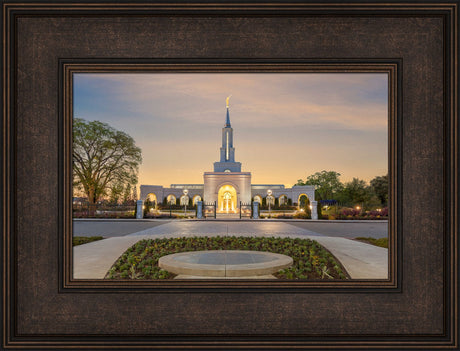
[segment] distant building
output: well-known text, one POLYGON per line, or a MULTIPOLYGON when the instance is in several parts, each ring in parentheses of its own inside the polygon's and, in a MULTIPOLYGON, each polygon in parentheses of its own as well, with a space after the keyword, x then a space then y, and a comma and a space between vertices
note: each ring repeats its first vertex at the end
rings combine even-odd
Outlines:
POLYGON ((203 184, 173 184, 168 188, 158 185, 140 185, 140 200, 149 200, 158 203, 166 202, 175 204, 178 198, 180 204, 185 204, 186 200, 184 189, 194 205, 198 200, 207 203, 217 202, 217 211, 221 213, 235 213, 239 211, 240 203, 249 204, 253 201, 262 202, 262 198, 266 197, 266 201, 274 204, 277 198, 280 205, 285 204, 290 200, 294 205, 299 204, 301 195, 307 196, 310 201, 314 201, 314 186, 295 186, 288 188, 280 184, 251 184, 251 172, 241 172, 241 163, 235 161, 235 149, 233 145, 233 129, 230 122, 229 107, 227 98, 226 119, 225 124, 222 130, 222 145, 220 149, 220 161, 214 163, 214 172, 204 172, 203 179, 203 184))

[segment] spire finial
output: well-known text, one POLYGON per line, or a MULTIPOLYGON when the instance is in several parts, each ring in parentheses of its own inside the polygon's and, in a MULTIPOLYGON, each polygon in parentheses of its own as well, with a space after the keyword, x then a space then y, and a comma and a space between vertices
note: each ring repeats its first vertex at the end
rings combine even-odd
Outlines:
POLYGON ((226 107, 229 108, 229 99, 230 99, 232 95, 229 95, 226 99, 226 107))

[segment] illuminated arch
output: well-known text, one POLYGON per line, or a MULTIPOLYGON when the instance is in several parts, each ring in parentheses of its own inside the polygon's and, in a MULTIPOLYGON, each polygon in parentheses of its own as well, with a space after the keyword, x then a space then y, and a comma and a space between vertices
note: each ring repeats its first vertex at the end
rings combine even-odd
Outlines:
POLYGON ((310 199, 307 194, 303 193, 301 194, 299 194, 297 204, 298 202, 298 207, 299 209, 303 207, 304 207, 310 203, 310 199))
POLYGON ((216 185, 218 186, 215 187, 215 191, 217 194, 219 190, 224 186, 228 185, 233 187, 236 191, 238 194, 240 191, 239 186, 233 182, 229 181, 225 180, 227 181, 223 181, 216 185))
POLYGON ((167 197, 167 203, 173 205, 177 204, 176 203, 176 196, 172 194, 169 194, 167 197))
POLYGON ((181 206, 188 205, 189 199, 190 198, 186 195, 182 195, 180 198, 180 204, 181 206))
POLYGON ((269 205, 273 206, 275 205, 275 197, 272 195, 267 195, 266 200, 267 205, 271 204, 269 205))
POLYGON ((286 194, 283 194, 279 196, 278 201, 280 206, 283 205, 287 204, 288 200, 288 198, 286 194))
POLYGON ((236 213, 238 208, 237 203, 237 192, 234 186, 229 184, 225 184, 220 187, 218 191, 218 211, 222 213, 236 213))
POLYGON ((148 193, 145 199, 146 202, 147 200, 153 203, 154 205, 155 210, 157 207, 158 202, 157 197, 155 193, 151 192, 152 193, 148 193))

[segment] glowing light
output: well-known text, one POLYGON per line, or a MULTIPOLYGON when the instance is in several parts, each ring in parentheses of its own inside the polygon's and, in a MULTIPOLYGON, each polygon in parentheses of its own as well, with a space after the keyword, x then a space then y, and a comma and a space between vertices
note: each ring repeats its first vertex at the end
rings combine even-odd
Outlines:
POLYGON ((218 194, 218 207, 220 210, 220 212, 224 212, 228 213, 231 212, 235 212, 237 209, 237 195, 236 190, 233 186, 229 185, 224 185, 219 189, 218 194))
POLYGON ((359 210, 362 208, 360 206, 356 206, 356 209, 359 210))
POLYGON ((229 100, 232 95, 229 95, 226 99, 226 107, 229 108, 229 100))

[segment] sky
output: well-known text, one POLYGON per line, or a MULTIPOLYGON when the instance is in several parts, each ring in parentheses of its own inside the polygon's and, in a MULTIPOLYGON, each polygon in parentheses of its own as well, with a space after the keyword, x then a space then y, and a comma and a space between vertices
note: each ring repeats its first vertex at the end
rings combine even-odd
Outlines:
POLYGON ((226 114, 226 97, 230 95, 230 118, 234 136, 235 160, 242 163, 242 172, 252 172, 252 184, 283 184, 288 187, 312 174, 323 170, 339 172, 341 181, 346 182, 356 178, 367 180, 388 173, 388 77, 383 73, 161 73, 76 73, 74 77, 74 117, 104 122, 130 135, 142 150, 143 161, 139 171, 139 185, 202 184, 204 171, 213 171, 213 163, 219 161, 222 131, 226 114))

